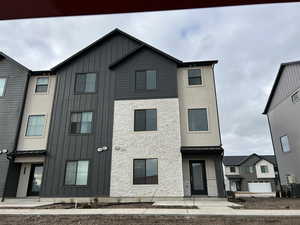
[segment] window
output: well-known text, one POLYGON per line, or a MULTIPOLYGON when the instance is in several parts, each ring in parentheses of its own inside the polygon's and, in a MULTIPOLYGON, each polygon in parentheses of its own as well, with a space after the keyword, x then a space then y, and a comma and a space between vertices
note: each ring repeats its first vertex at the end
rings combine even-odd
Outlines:
POLYGON ((188 84, 192 86, 193 85, 202 85, 202 83, 201 70, 199 69, 189 69, 188 72, 188 84))
POLYGON ((156 70, 145 70, 143 71, 136 71, 135 78, 135 86, 136 90, 152 90, 157 88, 157 74, 156 70))
POLYGON ((280 137, 280 140, 283 153, 284 152, 289 152, 290 150, 289 142, 288 137, 287 135, 280 137))
POLYGON ((29 136, 43 136, 43 134, 45 123, 45 115, 30 115, 28 118, 26 134, 24 135, 29 136))
POLYGON ((189 109, 188 112, 188 119, 189 131, 208 131, 208 126, 207 109, 205 108, 200 108, 198 109, 189 109))
POLYGON ((261 170, 261 173, 268 173, 268 166, 264 165, 262 165, 260 166, 261 170))
POLYGON ((4 96, 6 84, 7 79, 5 78, 0 78, 0 97, 3 96, 4 96))
POLYGON ((65 185, 87 185, 88 177, 88 175, 89 161, 85 160, 81 161, 71 161, 67 162, 66 166, 65 181, 65 185))
POLYGON ((71 114, 71 133, 74 134, 87 134, 91 133, 92 129, 92 121, 93 113, 91 112, 77 112, 71 114))
POLYGON ((230 171, 231 173, 235 173, 236 172, 236 168, 234 167, 230 167, 230 171))
POLYGON ((134 119, 134 131, 152 131, 157 130, 157 110, 155 109, 147 109, 143 110, 135 110, 134 119))
POLYGON ((48 86, 49 78, 47 77, 39 77, 38 79, 37 77, 36 84, 35 92, 38 93, 44 93, 48 91, 48 86))
POLYGON ((133 184, 158 184, 158 160, 156 159, 134 159, 133 164, 134 162, 133 169, 134 169, 133 174, 133 184))
POLYGON ((300 95, 298 90, 296 93, 295 93, 291 96, 293 104, 294 103, 295 104, 299 102, 300 100, 300 95))
POLYGON ((96 90, 96 73, 85 73, 81 74, 76 74, 75 88, 75 92, 78 93, 94 93, 96 90))

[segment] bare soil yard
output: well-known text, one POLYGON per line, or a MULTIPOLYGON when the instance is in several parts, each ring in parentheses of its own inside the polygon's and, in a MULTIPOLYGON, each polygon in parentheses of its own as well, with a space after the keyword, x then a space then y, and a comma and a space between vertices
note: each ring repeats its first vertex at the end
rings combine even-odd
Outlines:
POLYGON ((272 225, 296 225, 300 224, 300 217, 253 217, 231 216, 161 216, 94 216, 96 215, 90 216, 15 216, 1 215, 0 225, 20 225, 18 224, 27 225, 77 225, 125 225, 173 225, 272 225))
POLYGON ((234 202, 240 204, 244 206, 244 209, 300 209, 300 199, 286 198, 245 198, 241 199, 238 199, 232 202, 234 202))
MULTIPOLYGON (((146 202, 144 203, 89 203, 79 203, 77 204, 77 208, 81 209, 94 208, 148 208, 160 208, 179 209, 196 209, 199 207, 193 206, 155 206, 151 205, 154 203, 150 202, 146 202)), ((61 204, 56 204, 45 206, 36 207, 36 208, 51 209, 68 209, 75 208, 75 204, 73 203, 59 203, 61 204)))

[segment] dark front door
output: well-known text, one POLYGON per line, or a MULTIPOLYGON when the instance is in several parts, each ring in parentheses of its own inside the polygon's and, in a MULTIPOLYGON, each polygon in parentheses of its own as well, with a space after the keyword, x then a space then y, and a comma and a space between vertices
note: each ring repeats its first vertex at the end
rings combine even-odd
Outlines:
POLYGON ((42 181, 43 169, 43 165, 41 164, 32 164, 31 166, 31 170, 29 180, 27 195, 30 196, 38 196, 40 191, 42 181))
POLYGON ((191 190, 191 194, 194 195, 207 195, 207 187, 206 176, 205 161, 199 160, 193 160, 191 161, 190 162, 190 172, 191 190))

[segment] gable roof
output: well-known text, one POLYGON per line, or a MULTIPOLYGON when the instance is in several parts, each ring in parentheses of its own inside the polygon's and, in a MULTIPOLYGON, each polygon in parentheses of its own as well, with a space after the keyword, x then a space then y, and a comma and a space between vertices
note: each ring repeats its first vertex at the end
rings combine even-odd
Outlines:
POLYGON ((254 156, 260 157, 258 158, 263 159, 273 164, 273 165, 277 165, 276 159, 274 155, 258 155, 254 153, 248 156, 224 156, 223 158, 223 162, 225 166, 239 166, 241 165, 251 157, 254 156))
POLYGON ((4 59, 5 58, 6 59, 14 64, 19 66, 28 71, 31 71, 29 69, 15 60, 7 55, 0 51, 0 60, 1 58, 4 59))
POLYGON ((111 69, 115 68, 117 66, 131 57, 141 50, 141 49, 148 48, 153 51, 176 63, 176 64, 180 64, 183 62, 165 53, 160 50, 146 44, 143 44, 134 49, 130 52, 124 56, 112 63, 109 67, 111 69))
POLYGON ((241 163, 242 162, 247 158, 249 157, 247 156, 224 156, 223 158, 223 162, 225 166, 239 166, 241 163))
POLYGON ((279 70, 277 74, 272 88, 268 99, 267 102, 267 103, 263 112, 263 114, 267 114, 273 98, 276 91, 276 89, 279 83, 282 73, 284 69, 287 65, 300 64, 300 61, 294 61, 292 62, 282 63, 280 66, 279 70))
POLYGON ((117 28, 102 37, 86 47, 76 53, 60 63, 52 68, 51 69, 53 72, 60 68, 64 65, 70 62, 74 59, 78 57, 86 52, 95 46, 101 43, 115 35, 118 34, 122 35, 140 44, 141 45, 137 47, 127 54, 121 58, 112 63, 109 67, 111 69, 117 66, 134 55, 142 49, 144 48, 148 48, 155 52, 172 61, 176 63, 179 67, 200 66, 206 66, 215 64, 219 61, 216 60, 200 61, 184 62, 158 49, 148 44, 117 28))
MULTIPOLYGON (((130 39, 135 41, 141 45, 140 47, 146 47, 151 48, 151 49, 177 63, 181 63, 181 61, 172 56, 168 55, 170 54, 165 53, 158 49, 136 38, 121 30, 117 28, 102 37, 86 47, 68 58, 62 62, 50 69, 53 71, 57 70, 58 69, 67 63, 91 49, 93 47, 99 44, 100 44, 109 38, 117 34, 120 34, 130 39)), ((131 54, 139 50, 139 47, 132 51, 131 54)), ((125 56, 125 57, 130 55, 130 53, 125 56)))

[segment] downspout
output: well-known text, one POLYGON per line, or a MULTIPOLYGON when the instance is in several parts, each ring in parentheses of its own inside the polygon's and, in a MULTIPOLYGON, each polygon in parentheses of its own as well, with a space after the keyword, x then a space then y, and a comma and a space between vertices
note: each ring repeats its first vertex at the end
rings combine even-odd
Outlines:
POLYGON ((222 146, 221 132, 220 127, 219 114, 218 103, 216 89, 215 74, 214 69, 215 63, 212 67, 214 87, 215 98, 216 106, 217 115, 218 127, 220 142, 220 146, 222 146))
POLYGON ((32 71, 28 71, 25 87, 23 95, 23 100, 21 108, 20 115, 18 119, 17 128, 17 133, 15 137, 13 150, 12 151, 12 157, 7 157, 7 158, 9 161, 9 163, 7 171, 5 180, 4 189, 1 200, 1 202, 4 202, 6 192, 8 183, 8 175, 10 167, 10 166, 13 162, 15 157, 13 156, 16 154, 14 154, 17 150, 17 146, 20 134, 20 130, 23 118, 24 109, 25 107, 25 103, 27 95, 29 81, 30 77, 30 72, 32 71))
MULTIPOLYGON (((214 69, 215 63, 212 67, 213 76, 214 88, 215 97, 216 109, 217 114, 218 128, 219 135, 220 141, 220 147, 222 147, 221 128, 220 130, 219 112, 218 105, 218 104, 216 88, 215 75, 214 69)), ((220 160, 221 166, 221 172, 222 184, 224 191, 224 197, 226 197, 225 182, 223 168, 223 158, 225 149, 221 154, 220 160)))

